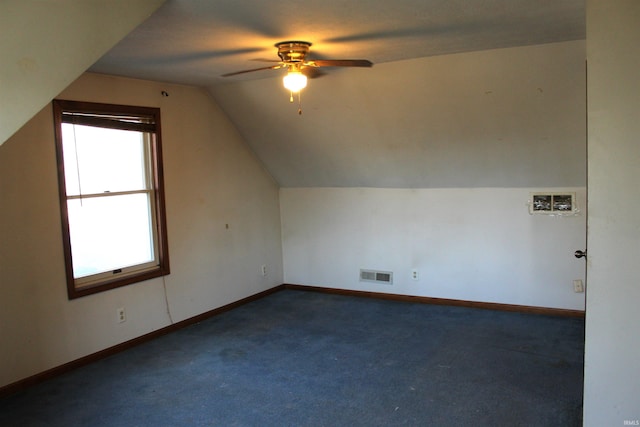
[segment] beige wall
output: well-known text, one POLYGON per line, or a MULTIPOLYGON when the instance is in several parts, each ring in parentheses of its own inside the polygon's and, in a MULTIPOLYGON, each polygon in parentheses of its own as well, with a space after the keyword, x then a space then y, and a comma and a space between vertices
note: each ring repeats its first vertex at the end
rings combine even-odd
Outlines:
POLYGON ((637 45, 640 40, 640 3, 636 0, 587 0, 588 109, 589 135, 588 146, 589 168, 588 185, 589 189, 588 278, 585 355, 584 425, 591 427, 631 425, 640 424, 640 275, 638 267, 640 256, 640 199, 637 194, 640 180, 640 52, 637 45))
POLYGON ((0 310, 0 386, 7 384, 168 325, 167 301, 173 321, 179 321, 283 283, 278 188, 206 91, 191 87, 84 74, 58 97, 65 99, 161 107, 168 232, 172 274, 163 279, 157 279, 70 301, 66 294, 60 225, 51 109, 48 105, 0 148, 0 310), (116 323, 116 310, 124 306, 128 315, 125 323, 116 323), (268 265, 266 278, 259 273, 262 264, 268 265), (160 96, 164 89, 170 97, 160 96))

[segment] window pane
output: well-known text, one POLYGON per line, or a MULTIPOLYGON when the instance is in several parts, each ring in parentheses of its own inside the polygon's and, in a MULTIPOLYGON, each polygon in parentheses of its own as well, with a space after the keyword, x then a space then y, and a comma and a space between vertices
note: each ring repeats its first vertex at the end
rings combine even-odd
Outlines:
POLYGON ((60 100, 54 100, 52 104, 56 129, 56 152, 61 202, 61 213, 68 296, 72 299, 170 274, 164 199, 159 108, 118 105, 60 100))
POLYGON ((131 191, 146 189, 145 166, 144 133, 139 132, 69 124, 65 123, 62 125, 65 174, 67 195, 92 194, 108 192, 131 191))
POLYGON ((77 278, 153 261, 154 257, 152 229, 150 220, 149 195, 137 194, 68 200, 68 209, 74 278, 77 278))

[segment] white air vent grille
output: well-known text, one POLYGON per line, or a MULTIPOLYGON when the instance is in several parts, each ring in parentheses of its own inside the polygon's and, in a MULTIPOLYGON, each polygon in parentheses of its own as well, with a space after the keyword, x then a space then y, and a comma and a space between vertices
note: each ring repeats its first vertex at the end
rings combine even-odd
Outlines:
POLYGON ((393 284, 393 272, 384 271, 366 270, 360 269, 360 281, 379 283, 388 284, 393 284))

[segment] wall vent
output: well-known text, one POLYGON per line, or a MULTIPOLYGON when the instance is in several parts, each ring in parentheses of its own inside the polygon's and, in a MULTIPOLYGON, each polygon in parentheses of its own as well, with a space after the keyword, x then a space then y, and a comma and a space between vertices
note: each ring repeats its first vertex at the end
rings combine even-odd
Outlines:
POLYGON ((360 281, 387 284, 393 284, 393 272, 383 271, 368 270, 360 269, 360 281))

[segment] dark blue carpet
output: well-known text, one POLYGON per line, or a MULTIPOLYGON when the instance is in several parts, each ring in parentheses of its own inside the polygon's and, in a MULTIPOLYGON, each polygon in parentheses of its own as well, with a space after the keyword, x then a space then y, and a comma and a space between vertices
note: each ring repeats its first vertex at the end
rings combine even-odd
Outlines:
POLYGON ((285 290, 72 372, 0 400, 0 426, 10 426, 360 426, 577 426, 581 424, 583 372, 584 320, 466 308, 429 305, 285 290))

